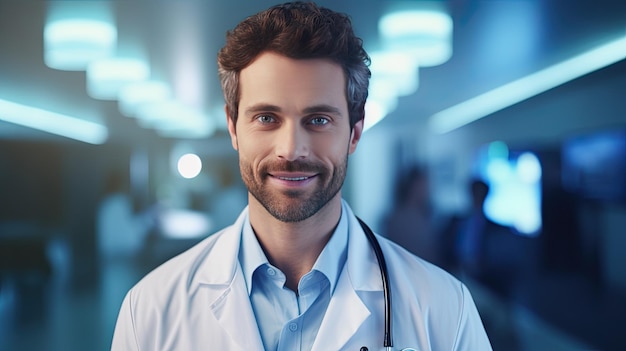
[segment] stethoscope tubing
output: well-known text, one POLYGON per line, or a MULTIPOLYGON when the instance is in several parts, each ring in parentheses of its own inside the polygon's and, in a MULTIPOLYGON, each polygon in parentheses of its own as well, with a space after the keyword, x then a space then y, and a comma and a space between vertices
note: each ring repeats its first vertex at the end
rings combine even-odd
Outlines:
POLYGON ((383 286, 384 298, 384 320, 384 340, 383 345, 386 350, 392 350, 393 344, 392 339, 391 296, 388 272, 385 259, 380 245, 373 232, 358 216, 357 218, 376 256, 380 270, 381 278, 383 286))

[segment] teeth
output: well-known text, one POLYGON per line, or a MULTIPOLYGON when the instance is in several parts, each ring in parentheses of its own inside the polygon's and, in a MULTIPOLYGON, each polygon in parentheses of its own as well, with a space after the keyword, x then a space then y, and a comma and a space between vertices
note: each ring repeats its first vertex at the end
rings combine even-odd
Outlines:
POLYGON ((293 178, 287 177, 277 177, 282 180, 293 181, 299 181, 304 180, 310 178, 308 177, 297 177, 293 178))

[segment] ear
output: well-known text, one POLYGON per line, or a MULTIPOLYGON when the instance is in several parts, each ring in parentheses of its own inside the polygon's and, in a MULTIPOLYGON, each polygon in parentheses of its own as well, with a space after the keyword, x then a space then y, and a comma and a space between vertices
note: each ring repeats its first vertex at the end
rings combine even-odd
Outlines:
POLYGON ((232 118, 231 117, 230 112, 227 106, 225 104, 224 108, 226 116, 228 128, 228 131, 231 138, 232 147, 236 150, 238 151, 238 145, 236 131, 236 126, 232 118))
POLYGON ((349 154, 352 154, 356 149, 358 143, 361 137, 363 130, 364 119, 360 119, 353 127, 351 132, 349 150, 349 154))

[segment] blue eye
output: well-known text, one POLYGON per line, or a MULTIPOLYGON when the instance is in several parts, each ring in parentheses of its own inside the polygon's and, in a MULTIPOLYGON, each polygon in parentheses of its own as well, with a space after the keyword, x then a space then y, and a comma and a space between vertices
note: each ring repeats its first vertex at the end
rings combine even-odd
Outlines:
POLYGON ((329 122, 328 118, 324 117, 316 117, 312 119, 311 120, 311 124, 316 125, 324 125, 328 123, 330 123, 329 122))
POLYGON ((270 115, 259 115, 257 118, 258 121, 264 124, 268 124, 274 122, 274 117, 270 115))

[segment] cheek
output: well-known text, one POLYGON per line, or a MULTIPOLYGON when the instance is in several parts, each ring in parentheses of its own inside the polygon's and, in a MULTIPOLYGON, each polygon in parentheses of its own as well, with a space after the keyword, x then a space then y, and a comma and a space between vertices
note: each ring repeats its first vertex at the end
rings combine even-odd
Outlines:
POLYGON ((261 140, 257 137, 253 136, 249 136, 241 137, 241 135, 238 139, 238 152, 240 160, 245 161, 249 166, 253 168, 257 168, 258 163, 259 163, 270 154, 270 144, 261 140))
POLYGON ((348 154, 349 150, 349 144, 346 142, 337 142, 337 139, 333 139, 329 140, 320 140, 320 142, 315 144, 314 149, 314 154, 318 156, 319 158, 328 160, 328 162, 336 165, 343 162, 348 154))

